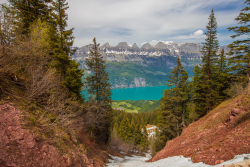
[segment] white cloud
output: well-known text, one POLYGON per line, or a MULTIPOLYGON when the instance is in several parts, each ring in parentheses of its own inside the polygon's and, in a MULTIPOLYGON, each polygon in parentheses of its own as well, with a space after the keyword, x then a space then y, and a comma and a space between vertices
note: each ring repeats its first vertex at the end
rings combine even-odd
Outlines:
POLYGON ((157 40, 153 40, 149 42, 152 46, 155 46, 157 43, 162 42, 166 44, 169 44, 174 42, 172 41, 167 41, 157 40))
POLYGON ((203 31, 201 30, 196 30, 198 31, 194 32, 194 36, 199 36, 203 35, 203 31))
POLYGON ((175 38, 181 40, 192 39, 201 39, 205 38, 205 35, 203 35, 203 30, 198 30, 193 33, 189 35, 184 35, 178 36, 175 38))
MULTIPOLYGON (((227 27, 236 25, 237 23, 234 19, 243 7, 243 0, 240 3, 239 0, 159 0, 67 0, 69 7, 67 11, 68 17, 68 27, 70 28, 74 27, 75 46, 82 46, 91 43, 93 38, 96 37, 98 42, 102 44, 109 42, 112 47, 122 41, 139 44, 147 41, 152 45, 162 39, 166 39, 162 41, 172 41, 180 43, 187 42, 200 42, 204 39, 201 33, 202 31, 206 31, 206 26, 208 22, 208 18, 212 8, 215 8, 215 15, 218 24, 218 28, 222 29, 226 29, 227 27), (225 10, 225 7, 233 3, 234 5, 234 9, 225 10), (224 10, 219 10, 220 6, 224 10), (156 41, 152 41, 153 38, 156 41)), ((7 1, 5 0, 0 0, 0 2, 7 1)))
POLYGON ((158 40, 152 40, 150 43, 149 41, 150 45, 154 46, 155 45, 159 42, 161 42, 161 40, 157 41, 158 40))

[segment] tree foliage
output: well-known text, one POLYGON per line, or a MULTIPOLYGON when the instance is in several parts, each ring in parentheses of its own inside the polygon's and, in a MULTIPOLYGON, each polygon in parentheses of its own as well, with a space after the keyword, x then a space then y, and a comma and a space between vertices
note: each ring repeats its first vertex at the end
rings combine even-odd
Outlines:
MULTIPOLYGON (((219 84, 217 79, 218 75, 216 75, 216 69, 215 64, 217 60, 217 56, 216 54, 217 50, 218 52, 219 46, 217 38, 217 25, 216 18, 215 18, 213 10, 212 9, 209 19, 208 25, 206 26, 207 30, 206 34, 206 38, 201 49, 201 53, 203 54, 201 68, 200 70, 201 74, 196 73, 196 78, 200 82, 194 81, 196 82, 195 86, 194 95, 195 97, 196 111, 200 116, 201 117, 203 116, 211 110, 214 106, 218 104, 218 84, 219 84), (197 78, 198 76, 199 74, 199 78, 197 78)), ((196 72, 198 72, 198 67, 196 67, 196 72)))
POLYGON ((241 10, 240 14, 234 19, 238 22, 238 26, 230 27, 228 29, 229 31, 233 31, 237 34, 230 36, 234 39, 240 36, 245 36, 246 38, 242 40, 236 40, 228 46, 231 50, 230 49, 229 55, 231 56, 230 60, 230 64, 231 70, 235 77, 239 81, 246 81, 247 78, 249 84, 250 72, 250 49, 249 45, 250 41, 249 37, 250 29, 250 23, 249 25, 250 19, 250 12, 249 14, 250 6, 250 0, 246 0, 245 3, 247 6, 241 10))
POLYGON ((101 104, 103 104, 110 107, 111 99, 111 85, 109 82, 108 74, 105 70, 106 67, 105 62, 102 55, 99 50, 99 44, 96 43, 96 39, 94 38, 93 40, 94 44, 90 50, 90 52, 89 56, 86 60, 86 63, 88 67, 87 70, 91 71, 91 75, 86 78, 85 84, 87 88, 87 90, 89 94, 94 96, 94 100, 101 104))
POLYGON ((185 121, 187 103, 189 98, 188 86, 187 78, 188 80, 188 75, 184 68, 184 67, 181 63, 180 58, 178 58, 177 61, 177 65, 171 73, 170 73, 168 82, 166 85, 173 88, 164 91, 164 97, 162 98, 161 105, 161 109, 159 121, 159 127, 161 131, 159 137, 162 143, 164 143, 168 140, 172 139, 175 137, 180 135, 183 128, 186 126, 185 121))

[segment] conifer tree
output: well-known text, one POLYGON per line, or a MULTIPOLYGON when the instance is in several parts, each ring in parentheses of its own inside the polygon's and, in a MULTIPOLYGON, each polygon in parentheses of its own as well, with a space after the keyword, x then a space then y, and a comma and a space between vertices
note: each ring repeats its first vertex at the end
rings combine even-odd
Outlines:
POLYGON ((216 31, 217 33, 217 25, 216 18, 215 18, 213 10, 212 10, 210 15, 209 18, 209 22, 207 26, 206 25, 207 30, 206 34, 206 38, 201 49, 201 53, 203 54, 201 69, 201 76, 199 80, 200 81, 199 90, 197 90, 200 94, 198 99, 196 99, 196 110, 198 114, 202 117, 203 116, 209 111, 217 104, 218 104, 216 99, 218 99, 218 92, 217 88, 218 86, 216 82, 215 67, 215 65, 217 57, 216 53, 219 47, 217 36, 216 31))
POLYGON ((141 143, 140 144, 143 148, 144 149, 149 145, 148 140, 148 135, 146 127, 147 126, 143 126, 143 130, 142 134, 141 143))
POLYGON ((70 60, 70 56, 71 56, 76 52, 70 48, 72 47, 74 38, 73 33, 74 28, 67 30, 66 31, 68 16, 66 12, 66 11, 69 7, 67 2, 66 4, 66 0, 54 0, 51 4, 51 23, 54 28, 53 30, 52 28, 52 34, 54 41, 52 45, 53 45, 54 51, 53 55, 55 59, 52 66, 56 67, 59 72, 64 76, 64 80, 63 85, 69 89, 72 95, 76 96, 78 99, 82 99, 80 94, 83 86, 82 80, 81 80, 84 71, 79 69, 78 67, 80 64, 75 62, 74 60, 70 60))
MULTIPOLYGON (((95 131, 96 131, 96 135, 100 137, 100 140, 107 142, 109 137, 109 129, 111 121, 111 116, 112 112, 111 105, 111 86, 109 82, 108 74, 105 70, 106 66, 105 64, 105 60, 103 60, 103 57, 99 51, 99 44, 97 44, 95 38, 93 40, 94 44, 90 50, 90 55, 89 53, 87 60, 86 58, 87 70, 91 71, 91 75, 87 76, 84 82, 88 92, 91 96, 90 101, 89 99, 90 104, 96 106, 95 110, 88 110, 90 111, 86 114, 92 116, 93 114, 96 119, 97 124, 99 124, 102 126, 96 126, 95 131)), ((124 126, 120 125, 120 129, 124 128, 122 127, 124 126)), ((128 121, 129 125, 131 124, 128 121)))
POLYGON ((171 73, 170 72, 168 83, 166 84, 168 87, 172 87, 171 89, 167 90, 164 91, 164 97, 162 98, 161 105, 161 109, 159 119, 159 123, 158 125, 161 131, 160 136, 161 143, 166 143, 166 141, 180 135, 182 128, 186 126, 185 124, 186 106, 188 100, 187 83, 188 75, 183 66, 181 62, 179 57, 177 60, 177 65, 171 73))
POLYGON ((229 31, 233 31, 237 34, 231 36, 233 39, 237 37, 246 35, 246 38, 242 40, 237 40, 227 46, 231 49, 229 53, 231 55, 230 62, 231 70, 235 76, 239 76, 237 79, 241 81, 247 79, 249 84, 250 76, 250 50, 249 45, 250 41, 249 37, 250 31, 250 26, 249 24, 250 20, 250 16, 249 12, 250 8, 250 0, 247 0, 244 2, 247 6, 241 10, 240 14, 234 19, 238 22, 238 26, 228 28, 229 31))
POLYGON ((119 131, 120 132, 119 135, 121 138, 122 139, 123 139, 125 143, 131 141, 133 138, 133 133, 132 133, 129 121, 127 117, 123 117, 123 119, 120 126, 119 131))
POLYGON ((70 94, 80 100, 82 100, 82 97, 80 93, 83 86, 81 79, 83 75, 83 71, 78 68, 79 64, 74 61, 75 60, 70 60, 70 56, 74 54, 75 51, 70 49, 73 44, 73 29, 66 30, 68 16, 67 18, 66 9, 69 9, 65 0, 57 0, 50 5, 51 0, 9 0, 13 10, 16 12, 16 21, 15 23, 16 27, 15 29, 16 33, 25 37, 30 35, 30 26, 39 19, 40 21, 48 23, 50 26, 50 44, 53 49, 50 54, 51 58, 49 66, 56 68, 58 72, 63 76, 64 80, 62 84, 69 90, 70 94))
POLYGON ((217 86, 218 96, 217 101, 223 101, 227 96, 226 90, 230 87, 230 83, 231 75, 229 72, 227 60, 224 49, 223 47, 222 49, 218 59, 217 60, 215 67, 216 67, 216 77, 215 77, 217 80, 217 86))
POLYGON ((141 132, 141 127, 139 123, 140 122, 138 122, 135 127, 134 131, 134 135, 135 145, 139 145, 140 144, 143 137, 142 130, 141 132))
POLYGON ((176 110, 175 112, 181 114, 173 114, 176 115, 180 115, 181 117, 181 123, 183 127, 185 127, 185 123, 184 118, 185 118, 186 106, 185 107, 186 102, 188 99, 188 95, 186 90, 188 75, 184 68, 184 67, 181 63, 179 56, 177 60, 177 65, 171 73, 170 72, 168 83, 166 84, 168 87, 172 87, 170 90, 170 92, 166 91, 166 97, 164 94, 164 97, 162 101, 162 103, 164 103, 165 108, 176 110), (166 102, 169 97, 171 97, 171 99, 172 103, 171 104, 167 102, 166 102), (166 101, 164 101, 164 98, 166 98, 166 101), (168 107, 166 106, 171 105, 168 107), (177 110, 181 109, 180 110, 180 111, 177 110))
POLYGON ((193 101, 195 105, 199 103, 202 96, 200 95, 204 94, 203 92, 204 90, 202 86, 204 85, 200 84, 201 80, 200 82, 201 78, 201 67, 200 69, 199 65, 197 65, 195 66, 193 71, 194 75, 192 78, 192 87, 193 101))
POLYGON ((74 28, 67 30, 66 31, 68 16, 66 12, 66 11, 69 7, 68 8, 68 3, 66 3, 66 0, 55 0, 53 1, 52 2, 52 8, 51 8, 53 12, 51 13, 53 21, 54 27, 55 27, 57 31, 59 47, 66 55, 67 56, 71 56, 74 54, 75 50, 71 50, 70 48, 73 44, 73 38, 74 40, 73 32, 74 28))
POLYGON ((87 71, 88 70, 92 72, 92 75, 88 76, 86 79, 85 83, 89 94, 94 95, 94 100, 98 102, 99 104, 103 104, 110 107, 111 99, 111 86, 109 82, 108 74, 105 70, 106 67, 105 62, 106 62, 101 54, 99 50, 99 44, 96 43, 96 39, 94 38, 93 40, 94 44, 90 50, 90 53, 88 58, 86 59, 86 63, 88 67, 87 71))
POLYGON ((50 14, 49 16, 50 10, 48 4, 49 2, 50 4, 50 0, 9 0, 10 3, 17 12, 17 19, 20 21, 16 22, 18 25, 18 31, 23 35, 28 35, 28 34, 30 30, 30 25, 36 21, 39 17, 42 22, 44 21, 48 21, 50 18, 50 14))

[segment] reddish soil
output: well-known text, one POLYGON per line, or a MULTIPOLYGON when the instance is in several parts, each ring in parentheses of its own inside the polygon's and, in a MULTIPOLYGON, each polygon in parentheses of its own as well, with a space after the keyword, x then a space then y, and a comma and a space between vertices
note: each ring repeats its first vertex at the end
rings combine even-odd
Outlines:
POLYGON ((87 155, 83 153, 86 149, 81 145, 76 146, 72 141, 67 141, 70 148, 71 148, 71 152, 66 152, 62 153, 48 140, 40 140, 30 129, 23 126, 24 122, 22 117, 24 114, 22 111, 15 107, 14 107, 12 103, 5 103, 0 105, 0 167, 38 167, 42 166, 47 167, 81 167, 85 167, 102 166, 97 161, 94 165, 93 159, 90 159, 87 155))
POLYGON ((250 95, 249 91, 244 94, 234 99, 226 101, 199 120, 191 124, 186 128, 185 128, 180 136, 172 140, 167 142, 165 148, 155 155, 150 161, 156 161, 164 158, 181 155, 185 157, 191 157, 193 162, 202 162, 211 165, 219 164, 227 160, 232 159, 235 155, 247 153, 250 153, 250 95))

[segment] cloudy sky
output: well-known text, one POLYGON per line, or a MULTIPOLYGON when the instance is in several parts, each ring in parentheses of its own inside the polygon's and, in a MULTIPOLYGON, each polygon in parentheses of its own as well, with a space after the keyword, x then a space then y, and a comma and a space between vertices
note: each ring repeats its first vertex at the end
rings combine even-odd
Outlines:
MULTIPOLYGON (((67 12, 69 16, 68 23, 69 28, 74 27, 75 46, 83 46, 92 42, 93 37, 96 37, 98 43, 103 44, 107 42, 112 46, 116 46, 120 42, 126 42, 130 44, 136 43, 140 47, 142 43, 147 42, 154 46, 159 41, 171 41, 180 43, 191 42, 203 42, 205 38, 204 34, 208 20, 209 15, 213 9, 218 23, 217 34, 221 46, 226 45, 232 42, 230 35, 234 34, 226 29, 231 26, 235 26, 237 23, 234 19, 237 17, 241 9, 245 7, 244 2, 246 0, 68 0, 69 8, 67 12)), ((6 0, 0 0, 1 2, 6 0)))

